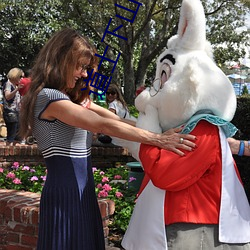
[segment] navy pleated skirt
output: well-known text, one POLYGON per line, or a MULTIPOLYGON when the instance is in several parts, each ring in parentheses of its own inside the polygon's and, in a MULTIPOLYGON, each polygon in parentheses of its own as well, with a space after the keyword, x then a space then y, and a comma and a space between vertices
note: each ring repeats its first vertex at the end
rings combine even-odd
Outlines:
POLYGON ((90 162, 90 156, 85 158, 74 158, 62 156, 55 156, 45 159, 48 172, 46 182, 42 192, 40 206, 40 211, 39 232, 37 250, 104 250, 105 248, 102 221, 96 196, 92 168, 90 162))

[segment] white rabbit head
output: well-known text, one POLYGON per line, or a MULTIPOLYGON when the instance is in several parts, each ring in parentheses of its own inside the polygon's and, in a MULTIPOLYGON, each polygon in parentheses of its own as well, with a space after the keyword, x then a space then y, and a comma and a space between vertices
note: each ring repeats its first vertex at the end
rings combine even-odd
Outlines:
POLYGON ((167 45, 168 48, 158 57, 155 80, 151 87, 146 89, 136 98, 135 103, 136 107, 141 113, 145 113, 148 105, 153 106, 158 114, 159 124, 163 131, 184 123, 190 119, 194 114, 203 110, 208 110, 217 116, 229 121, 233 118, 236 108, 236 96, 231 83, 227 77, 213 61, 212 49, 210 43, 206 41, 205 18, 203 7, 200 0, 183 0, 181 10, 177 35, 170 38, 167 45))

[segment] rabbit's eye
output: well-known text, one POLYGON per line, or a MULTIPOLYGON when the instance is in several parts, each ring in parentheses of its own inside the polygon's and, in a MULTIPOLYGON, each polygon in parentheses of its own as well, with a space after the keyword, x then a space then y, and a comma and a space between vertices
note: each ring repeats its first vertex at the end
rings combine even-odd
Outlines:
POLYGON ((171 74, 171 68, 169 64, 165 63, 163 64, 162 65, 160 71, 160 77, 155 79, 151 87, 150 88, 150 93, 151 97, 155 96, 164 86, 164 85, 168 80, 171 74))
POLYGON ((160 80, 161 78, 160 82, 161 82, 160 86, 161 84, 160 88, 162 88, 165 82, 167 82, 170 77, 171 73, 171 68, 169 64, 165 63, 161 66, 161 72, 160 70, 161 75, 160 80))

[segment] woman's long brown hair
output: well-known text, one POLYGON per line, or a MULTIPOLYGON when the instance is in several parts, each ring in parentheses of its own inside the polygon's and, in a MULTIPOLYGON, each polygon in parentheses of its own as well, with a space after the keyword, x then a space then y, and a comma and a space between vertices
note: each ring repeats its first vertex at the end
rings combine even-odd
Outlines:
MULTIPOLYGON (((53 35, 44 46, 39 53, 35 63, 31 71, 31 76, 32 81, 29 90, 22 100, 20 115, 20 126, 19 133, 22 138, 26 137, 31 129, 33 128, 34 116, 34 107, 38 93, 44 88, 51 88, 59 90, 63 90, 67 88, 67 82, 72 81, 72 77, 76 68, 80 66, 78 61, 82 58, 90 59, 90 67, 92 67, 95 71, 97 67, 97 60, 95 56, 96 49, 91 45, 87 39, 82 36, 76 31, 70 28, 65 28, 53 35)), ((76 90, 69 90, 69 95, 73 102, 78 103, 86 98, 89 98, 88 91, 90 86, 87 86, 87 90, 83 91, 79 90, 82 83, 84 82, 80 78, 76 84, 76 90)))

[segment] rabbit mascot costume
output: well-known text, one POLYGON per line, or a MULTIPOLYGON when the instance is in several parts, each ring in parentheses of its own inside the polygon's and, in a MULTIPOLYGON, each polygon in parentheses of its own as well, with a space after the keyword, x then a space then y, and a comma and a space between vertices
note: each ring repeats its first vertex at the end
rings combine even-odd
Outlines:
POLYGON ((234 135, 237 130, 230 122, 234 115, 236 108, 236 97, 232 86, 226 75, 214 64, 211 46, 206 40, 204 11, 200 0, 183 0, 181 10, 177 35, 171 37, 167 44, 167 48, 158 58, 155 79, 151 87, 146 89, 137 96, 135 104, 140 113, 136 126, 155 132, 165 131, 173 127, 184 126, 182 133, 190 133, 196 136, 197 148, 182 157, 172 152, 148 145, 129 142, 122 144, 130 150, 133 156, 141 162, 145 175, 132 217, 122 242, 122 246, 127 250, 193 250, 204 249, 208 250, 217 249, 250 249, 250 211, 249 204, 226 138, 234 135))

